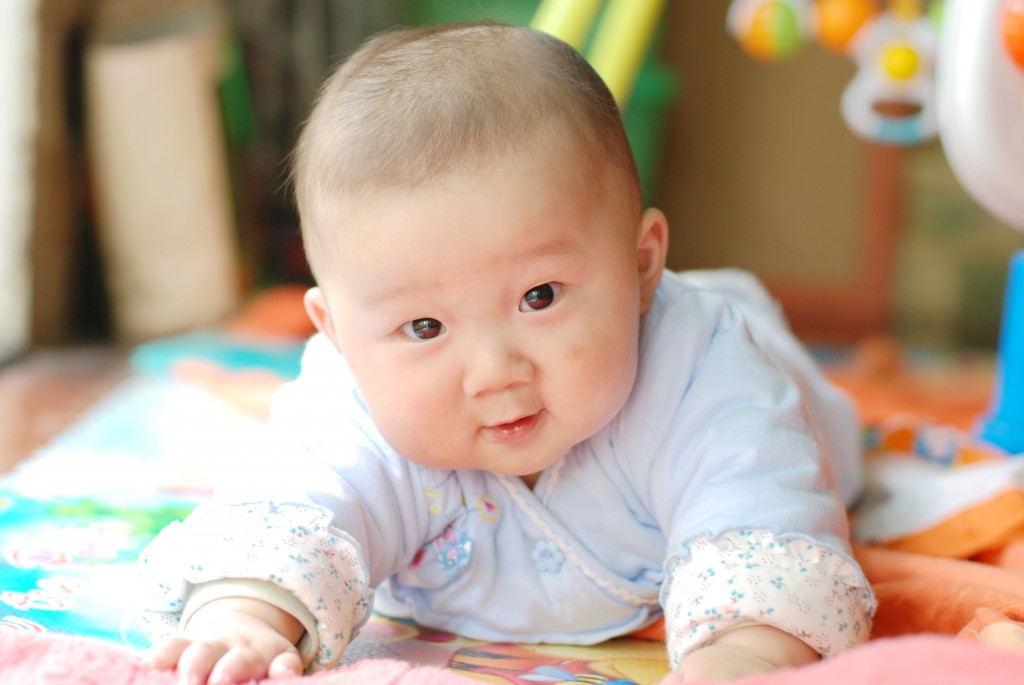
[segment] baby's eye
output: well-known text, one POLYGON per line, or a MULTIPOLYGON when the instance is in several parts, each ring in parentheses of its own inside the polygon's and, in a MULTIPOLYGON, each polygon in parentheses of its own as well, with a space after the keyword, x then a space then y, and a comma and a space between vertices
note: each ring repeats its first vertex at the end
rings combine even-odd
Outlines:
POLYGON ((550 306, 562 291, 562 286, 554 283, 546 283, 532 288, 524 294, 519 306, 520 311, 526 312, 542 310, 550 306))
POLYGON ((406 322, 401 328, 402 333, 412 340, 417 341, 427 341, 438 337, 446 331, 446 327, 438 320, 431 318, 423 318, 406 322))

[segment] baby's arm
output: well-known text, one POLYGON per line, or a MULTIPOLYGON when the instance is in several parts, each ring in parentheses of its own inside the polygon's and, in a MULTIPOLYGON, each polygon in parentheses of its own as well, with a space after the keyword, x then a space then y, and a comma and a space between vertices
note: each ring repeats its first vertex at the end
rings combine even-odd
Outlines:
POLYGON ((712 542, 701 536, 688 545, 690 559, 677 559, 663 590, 670 661, 675 670, 666 683, 676 683, 702 679, 721 681, 811 663, 819 657, 840 654, 867 639, 874 607, 873 597, 857 567, 841 552, 802 538, 777 535, 769 531, 729 531, 712 542))
POLYGON ((227 685, 262 679, 302 674, 304 666, 296 645, 306 631, 302 623, 285 611, 262 600, 245 597, 224 597, 205 604, 192 614, 182 633, 166 640, 151 653, 150 663, 157 668, 177 668, 181 682, 190 685, 227 685))
POLYGON ((302 665, 311 670, 333 667, 369 612, 370 593, 355 543, 331 526, 332 517, 329 511, 308 506, 265 503, 220 506, 212 503, 201 506, 183 522, 169 525, 141 555, 139 564, 142 594, 137 621, 158 647, 155 658, 158 665, 184 665, 190 674, 213 667, 230 649, 254 647, 263 663, 250 667, 269 670, 273 656, 297 650, 302 665), (237 629, 220 615, 237 606, 249 608, 237 629), (199 653, 206 654, 204 663, 192 665, 199 653), (186 654, 191 643, 203 644, 186 654))
POLYGON ((720 635, 710 643, 686 655, 677 668, 662 681, 662 685, 671 685, 702 680, 716 682, 721 682, 773 671, 782 668, 802 666, 818 660, 819 656, 815 650, 798 638, 775 627, 751 622, 738 624, 720 635))
MULTIPOLYGON (((828 415, 845 429, 821 438, 807 421, 806 402, 818 398, 817 383, 807 383, 804 392, 752 338, 750 323, 738 310, 706 293, 678 299, 679 310, 665 321, 686 320, 688 328, 668 328, 674 335, 650 335, 645 353, 655 362, 642 363, 636 400, 623 411, 639 412, 628 416, 648 432, 627 433, 619 445, 624 454, 652 455, 646 460, 623 460, 666 536, 668 554, 662 591, 670 659, 673 668, 687 667, 687 679, 698 669, 716 668, 739 652, 748 669, 765 669, 815 658, 805 645, 823 657, 839 654, 868 639, 874 603, 868 584, 849 551, 846 512, 829 484, 827 456, 838 446, 857 457, 844 435, 856 436, 856 416, 845 403, 828 404, 828 415), (658 408, 664 413, 663 428, 650 430, 658 408), (747 642, 749 635, 759 636, 754 650, 747 642)), ((782 327, 782 322, 764 319, 758 325, 782 327)), ((821 373, 810 367, 817 381, 821 373)))

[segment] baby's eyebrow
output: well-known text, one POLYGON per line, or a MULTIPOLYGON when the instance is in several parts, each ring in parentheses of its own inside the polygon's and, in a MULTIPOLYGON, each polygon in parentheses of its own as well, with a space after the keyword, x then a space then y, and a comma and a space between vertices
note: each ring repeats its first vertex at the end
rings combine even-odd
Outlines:
MULTIPOLYGON (((513 253, 504 253, 497 257, 498 265, 503 266, 520 264, 548 257, 557 257, 571 254, 579 249, 580 242, 578 238, 563 234, 550 239, 540 241, 520 251, 513 253)), ((368 292, 364 298, 364 304, 370 307, 377 307, 387 302, 424 291, 424 284, 415 282, 405 282, 384 286, 368 292)))
POLYGON ((502 255, 502 262, 511 262, 527 261, 538 258, 554 256, 563 256, 575 252, 579 247, 580 240, 576 237, 563 233, 551 239, 543 241, 528 247, 524 251, 513 254, 502 255))
POLYGON ((367 293, 364 299, 364 304, 370 307, 377 307, 389 301, 401 298, 419 292, 423 292, 423 288, 422 284, 407 282, 404 283, 383 287, 367 293))

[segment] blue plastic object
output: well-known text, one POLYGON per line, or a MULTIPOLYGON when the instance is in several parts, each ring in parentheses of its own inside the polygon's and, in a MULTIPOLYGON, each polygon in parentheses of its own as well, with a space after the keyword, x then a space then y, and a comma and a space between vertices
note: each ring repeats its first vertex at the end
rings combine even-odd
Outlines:
POLYGON ((189 359, 200 359, 220 366, 227 371, 261 370, 271 372, 289 380, 298 376, 301 366, 301 357, 307 341, 277 340, 249 338, 216 331, 201 331, 157 340, 142 344, 133 351, 130 359, 131 367, 137 372, 149 375, 165 375, 171 373, 179 362, 189 359))
POLYGON ((980 418, 979 436, 1013 454, 1024 455, 1024 249, 1014 254, 1011 259, 1005 296, 993 398, 989 411, 980 418))

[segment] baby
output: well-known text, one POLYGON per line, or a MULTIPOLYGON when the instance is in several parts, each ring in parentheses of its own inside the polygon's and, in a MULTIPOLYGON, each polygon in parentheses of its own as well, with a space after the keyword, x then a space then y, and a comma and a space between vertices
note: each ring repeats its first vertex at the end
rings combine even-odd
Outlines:
POLYGON ((658 209, 643 210, 634 161, 614 101, 594 70, 566 44, 530 29, 495 25, 466 25, 395 31, 369 40, 325 84, 294 153, 294 183, 307 253, 318 285, 306 294, 307 311, 320 332, 308 343, 300 377, 280 390, 272 406, 273 464, 241 475, 183 522, 166 528, 142 556, 143 620, 158 643, 150 658, 158 667, 177 667, 183 682, 221 684, 332 667, 375 607, 433 627, 488 641, 594 644, 665 619, 672 683, 707 677, 721 680, 802 664, 849 649, 867 638, 875 600, 848 547, 845 508, 860 488, 857 422, 849 402, 825 381, 756 280, 738 271, 679 274, 664 271, 669 225, 658 209))

